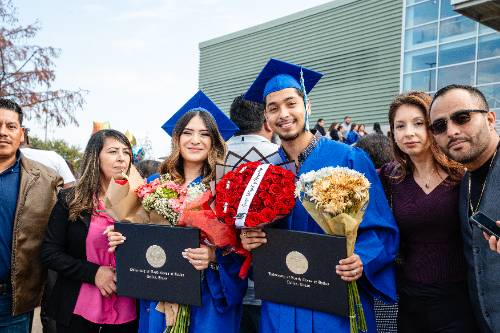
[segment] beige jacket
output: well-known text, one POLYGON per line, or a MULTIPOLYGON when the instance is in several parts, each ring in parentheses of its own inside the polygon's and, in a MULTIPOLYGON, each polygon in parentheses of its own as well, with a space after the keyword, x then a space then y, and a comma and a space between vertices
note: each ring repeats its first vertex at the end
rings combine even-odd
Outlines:
POLYGON ((12 314, 16 315, 30 311, 39 305, 42 295, 46 272, 42 267, 41 263, 40 252, 42 241, 44 239, 46 226, 52 209, 55 204, 58 190, 63 186, 62 178, 56 175, 54 171, 36 162, 21 156, 20 165, 20 184, 13 230, 11 265, 12 301, 12 314))

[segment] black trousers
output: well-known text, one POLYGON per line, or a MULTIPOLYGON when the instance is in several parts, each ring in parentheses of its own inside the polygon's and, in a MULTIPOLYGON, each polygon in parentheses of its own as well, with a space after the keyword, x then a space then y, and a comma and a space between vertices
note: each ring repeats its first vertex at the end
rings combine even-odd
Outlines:
POLYGON ((251 305, 243 304, 243 313, 239 333, 256 333, 259 331, 260 319, 260 315, 261 307, 257 305, 251 305))
POLYGON ((57 323, 57 333, 136 333, 138 329, 138 324, 137 320, 128 323, 116 325, 110 325, 96 324, 89 321, 78 315, 73 315, 70 322, 70 326, 64 326, 57 323))
POLYGON ((480 332, 475 321, 473 310, 470 303, 467 291, 463 291, 437 297, 417 297, 400 294, 398 314, 397 322, 398 326, 398 332, 403 333, 431 333, 435 332, 444 333, 465 333, 480 332))

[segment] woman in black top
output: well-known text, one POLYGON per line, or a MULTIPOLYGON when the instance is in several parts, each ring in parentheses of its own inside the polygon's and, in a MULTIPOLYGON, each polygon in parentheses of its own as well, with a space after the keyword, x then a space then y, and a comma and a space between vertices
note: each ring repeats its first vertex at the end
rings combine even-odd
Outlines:
POLYGON ((430 96, 422 92, 410 92, 396 97, 390 106, 389 119, 391 134, 390 139, 392 144, 395 161, 382 167, 381 177, 396 220, 400 229, 400 252, 402 260, 398 274, 399 307, 398 316, 398 331, 406 333, 447 332, 461 333, 478 332, 469 299, 466 284, 466 269, 461 236, 458 209, 459 182, 463 174, 462 166, 449 160, 439 150, 428 128, 429 122, 428 110, 431 100, 430 96))

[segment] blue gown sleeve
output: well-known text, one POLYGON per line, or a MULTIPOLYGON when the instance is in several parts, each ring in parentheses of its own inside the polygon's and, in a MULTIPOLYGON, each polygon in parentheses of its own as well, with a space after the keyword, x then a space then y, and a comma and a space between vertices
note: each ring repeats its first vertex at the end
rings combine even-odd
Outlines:
POLYGON ((360 286, 373 297, 380 299, 383 301, 391 303, 396 301, 396 287, 394 269, 393 264, 396 257, 399 245, 399 232, 395 221, 387 201, 381 182, 371 161, 363 151, 355 147, 350 154, 348 163, 351 168, 363 173, 367 177, 371 184, 369 192, 370 197, 368 206, 361 224, 358 231, 358 237, 355 246, 355 253, 359 255, 363 263, 364 268, 363 276, 358 282, 360 286))
POLYGON ((238 274, 243 261, 243 258, 238 255, 233 253, 226 255, 222 255, 222 250, 217 249, 216 254, 218 265, 218 270, 207 268, 204 272, 210 294, 216 309, 219 313, 223 313, 235 306, 241 304, 247 287, 247 279, 243 279, 239 278, 238 274))

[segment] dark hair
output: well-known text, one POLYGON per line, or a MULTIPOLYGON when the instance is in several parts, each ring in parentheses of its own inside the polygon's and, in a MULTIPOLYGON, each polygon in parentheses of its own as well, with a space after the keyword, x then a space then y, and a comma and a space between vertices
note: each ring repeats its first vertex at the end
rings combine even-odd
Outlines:
POLYGON ((159 161, 151 160, 143 160, 136 164, 134 164, 142 178, 146 178, 157 172, 158 172, 161 163, 159 161))
POLYGON ((373 128, 374 132, 378 134, 382 134, 383 136, 383 132, 382 132, 380 124, 377 122, 373 124, 373 128))
POLYGON ((350 116, 345 116, 344 118, 344 122, 347 118, 350 118, 350 116))
POLYGON ((22 125, 23 119, 23 112, 20 106, 15 102, 9 99, 1 98, 0 99, 0 109, 4 109, 16 112, 18 115, 20 125, 22 125))
POLYGON ((179 144, 181 135, 187 125, 195 116, 199 116, 202 120, 208 131, 212 142, 212 146, 207 158, 202 169, 202 183, 208 183, 215 179, 215 169, 217 163, 223 163, 227 151, 227 147, 219 131, 212 115, 204 110, 195 109, 186 113, 177 121, 173 130, 171 152, 167 159, 160 164, 160 174, 170 174, 176 182, 183 183, 185 180, 183 165, 183 159, 180 152, 180 148, 179 144))
POLYGON ((99 156, 104 146, 105 139, 110 138, 115 139, 129 148, 130 163, 127 172, 128 175, 132 161, 132 150, 130 142, 124 134, 118 131, 110 129, 104 129, 93 134, 89 140, 82 158, 79 172, 80 177, 74 188, 73 196, 69 203, 69 220, 74 220, 84 212, 92 214, 95 210, 97 206, 97 198, 101 189, 101 176, 99 156))
POLYGON ((319 118, 317 121, 317 123, 318 123, 324 120, 323 118, 319 118))
POLYGON ((337 124, 338 124, 337 122, 333 122, 330 126, 328 130, 328 131, 332 131, 333 129, 337 129, 337 124))
MULTIPOLYGON (((294 88, 294 89, 301 98, 304 99, 304 94, 300 89, 296 88, 294 88)), ((265 98, 264 96, 264 109, 267 105, 267 94, 265 98)))
POLYGON ((358 124, 354 123, 352 123, 351 126, 350 130, 353 131, 358 124))
POLYGON ((234 134, 237 135, 243 135, 255 133, 260 131, 265 121, 264 110, 264 106, 260 103, 249 101, 244 99, 244 95, 240 95, 235 98, 232 103, 230 109, 230 119, 239 127, 239 131, 234 134))
POLYGON ((380 168, 385 164, 393 161, 394 157, 389 138, 382 134, 372 133, 374 134, 369 134, 363 137, 357 141, 356 146, 362 149, 367 153, 374 164, 376 169, 380 168))
POLYGON ((451 84, 440 89, 435 93, 429 107, 429 111, 431 109, 433 104, 437 98, 443 96, 447 93, 452 90, 459 89, 467 91, 470 95, 478 99, 482 105, 482 108, 484 108, 484 110, 489 111, 489 107, 486 98, 482 92, 478 89, 472 86, 466 85, 455 84, 451 84))
POLYGON ((415 91, 411 91, 396 96, 389 107, 389 120, 390 130, 388 134, 390 139, 396 164, 395 174, 391 176, 397 181, 401 181, 409 174, 413 172, 413 164, 408 154, 404 153, 396 144, 394 134, 394 120, 398 109, 403 105, 411 105, 417 107, 422 113, 424 117, 433 158, 435 164, 447 172, 453 182, 458 182, 461 178, 463 174, 463 167, 458 163, 447 158, 439 148, 433 136, 429 130, 429 109, 431 102, 431 97, 424 92, 415 91))

